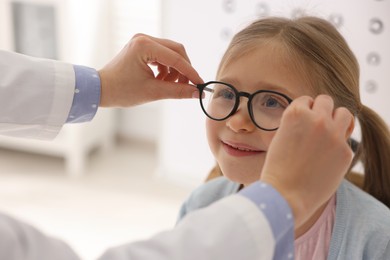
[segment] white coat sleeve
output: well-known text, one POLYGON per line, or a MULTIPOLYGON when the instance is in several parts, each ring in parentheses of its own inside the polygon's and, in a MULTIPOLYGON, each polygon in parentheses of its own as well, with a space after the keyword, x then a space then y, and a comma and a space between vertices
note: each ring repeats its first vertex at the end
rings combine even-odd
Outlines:
POLYGON ((255 204, 243 196, 237 195, 233 195, 219 201, 206 208, 195 211, 187 215, 173 230, 161 233, 148 240, 125 245, 108 250, 99 260, 194 260, 217 260, 215 259, 234 260, 241 259, 268 260, 273 259, 275 244, 275 240, 270 225, 265 217, 255 204))
POLYGON ((0 213, 0 259, 3 260, 78 260, 80 259, 68 245, 62 241, 45 235, 33 227, 4 214, 0 213))
MULTIPOLYGON (((234 195, 217 202, 207 208, 196 211, 186 216, 180 224, 170 231, 163 232, 148 240, 128 244, 108 250, 99 260, 212 260, 219 259, 230 260, 245 259, 268 260, 272 259, 275 247, 275 240, 270 225, 255 203, 241 195, 234 195)), ((72 249, 63 242, 46 236, 31 226, 0 213, 0 259, 15 260, 75 260, 79 259, 72 249)))
POLYGON ((73 100, 75 85, 75 73, 72 65, 56 61, 34 58, 23 55, 0 50, 0 102, 1 106, 0 113, 0 134, 3 135, 39 139, 51 139, 55 137, 67 119, 73 100))

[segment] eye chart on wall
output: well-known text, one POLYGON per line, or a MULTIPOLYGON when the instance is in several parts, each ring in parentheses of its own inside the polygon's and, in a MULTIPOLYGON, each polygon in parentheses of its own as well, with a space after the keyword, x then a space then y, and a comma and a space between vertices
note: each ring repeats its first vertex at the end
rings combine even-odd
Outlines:
MULTIPOLYGON (((255 19, 270 16, 281 16, 291 18, 307 15, 319 16, 326 19, 335 25, 345 38, 358 59, 360 66, 360 87, 362 103, 376 110, 390 125, 390 0, 332 0, 320 1, 296 0, 292 1, 272 0, 267 1, 251 0, 199 0, 195 1, 185 0, 163 0, 163 36, 183 43, 194 66, 205 81, 214 80, 218 64, 233 35, 255 19)), ((208 147, 205 135, 205 119, 197 101, 189 102, 168 103, 164 104, 162 120, 163 124, 160 151, 160 173, 174 179, 186 178, 195 182, 202 180, 214 163, 208 147)))

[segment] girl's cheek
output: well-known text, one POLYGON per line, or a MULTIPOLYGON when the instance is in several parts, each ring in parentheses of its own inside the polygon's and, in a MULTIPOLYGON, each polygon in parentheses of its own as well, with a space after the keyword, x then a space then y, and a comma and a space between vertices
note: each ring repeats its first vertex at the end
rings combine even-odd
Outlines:
POLYGON ((265 147, 268 151, 268 149, 276 133, 276 131, 264 131, 260 129, 258 129, 256 133, 256 134, 261 141, 261 143, 265 145, 265 147))
POLYGON ((215 151, 213 151, 217 145, 219 132, 220 131, 220 127, 219 126, 220 122, 215 121, 210 119, 206 119, 206 132, 209 145, 213 153, 215 151))
POLYGON ((220 123, 220 122, 215 121, 208 118, 206 120, 206 131, 208 136, 213 136, 213 135, 215 136, 218 132, 218 123, 220 123))

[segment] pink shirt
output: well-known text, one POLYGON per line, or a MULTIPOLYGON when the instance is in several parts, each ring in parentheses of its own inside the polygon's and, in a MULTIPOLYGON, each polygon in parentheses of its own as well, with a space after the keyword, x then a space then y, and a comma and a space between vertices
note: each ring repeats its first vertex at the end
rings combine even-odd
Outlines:
POLYGON ((320 217, 310 229, 304 234, 295 240, 295 259, 298 260, 326 260, 328 255, 329 248, 332 232, 333 227, 335 219, 336 201, 336 194, 330 200, 327 205, 320 217))

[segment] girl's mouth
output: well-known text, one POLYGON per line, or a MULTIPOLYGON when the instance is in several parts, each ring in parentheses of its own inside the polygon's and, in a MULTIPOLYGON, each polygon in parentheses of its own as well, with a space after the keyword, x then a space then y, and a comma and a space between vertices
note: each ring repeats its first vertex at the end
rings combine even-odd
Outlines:
POLYGON ((241 144, 237 144, 228 142, 223 142, 222 140, 222 144, 224 149, 229 155, 239 157, 244 156, 248 156, 257 155, 260 153, 264 152, 265 151, 258 150, 252 147, 245 145, 241 144))

